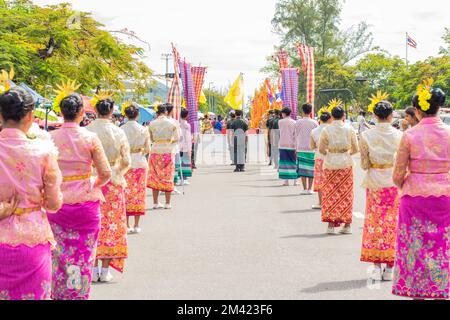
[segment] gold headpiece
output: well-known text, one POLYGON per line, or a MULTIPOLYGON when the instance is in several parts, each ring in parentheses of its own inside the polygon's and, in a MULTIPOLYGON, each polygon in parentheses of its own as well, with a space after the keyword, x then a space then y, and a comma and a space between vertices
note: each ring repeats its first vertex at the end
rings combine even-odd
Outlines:
POLYGON ((126 109, 134 103, 131 101, 125 101, 124 103, 123 101, 121 108, 121 112, 122 116, 125 116, 126 115, 125 112, 126 109))
POLYGON ((95 108, 98 103, 98 102, 106 100, 113 97, 113 92, 110 90, 100 90, 97 94, 96 93, 91 101, 91 105, 95 108))
POLYGON ((329 112, 329 111, 328 107, 322 107, 318 112, 318 116, 319 118, 324 114, 322 113, 328 112, 329 112))
POLYGON ((419 100, 419 105, 421 109, 421 110, 425 112, 429 110, 431 106, 429 102, 429 101, 432 97, 432 96, 431 92, 434 81, 431 77, 425 80, 419 85, 418 84, 417 93, 419 100))
POLYGON ((377 104, 388 99, 390 94, 384 93, 381 91, 377 91, 377 95, 373 95, 368 99, 372 102, 371 103, 368 107, 368 111, 372 113, 374 113, 374 109, 377 104))
POLYGON ((341 106, 343 105, 343 101, 340 99, 334 99, 330 101, 329 100, 328 108, 328 112, 331 114, 334 108, 339 107, 337 106, 341 106))
POLYGON ((14 70, 12 67, 9 73, 4 70, 1 71, 0 76, 0 94, 2 94, 7 91, 10 90, 11 86, 10 87, 10 82, 14 77, 14 70))
POLYGON ((57 94, 57 95, 54 101, 53 106, 53 110, 58 113, 61 113, 60 105, 62 101, 63 100, 70 95, 75 92, 79 89, 80 85, 76 84, 76 80, 70 81, 72 80, 68 80, 67 83, 62 82, 60 85, 57 85, 57 89, 53 91, 57 94))

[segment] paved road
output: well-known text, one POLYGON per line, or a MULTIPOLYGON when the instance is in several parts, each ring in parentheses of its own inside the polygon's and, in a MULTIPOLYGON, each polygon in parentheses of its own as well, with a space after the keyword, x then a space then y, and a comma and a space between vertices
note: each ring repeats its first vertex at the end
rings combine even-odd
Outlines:
MULTIPOLYGON (((192 181, 192 185, 186 188, 186 196, 175 196, 173 211, 149 211, 143 222, 144 234, 130 236, 129 241, 130 250, 124 275, 115 274, 114 283, 93 285, 92 299, 329 299, 395 299, 390 293, 391 283, 383 283, 378 287, 368 288, 367 277, 367 264, 360 263, 359 258, 363 219, 355 219, 353 236, 329 236, 324 234, 326 227, 320 220, 320 212, 309 210, 316 200, 315 196, 300 196, 300 187, 280 187, 280 181, 276 179, 276 173, 265 165, 251 165, 246 173, 233 174, 230 166, 218 166, 200 167, 192 181)), ((355 212, 364 212, 365 192, 359 187, 362 174, 357 169, 355 212)))

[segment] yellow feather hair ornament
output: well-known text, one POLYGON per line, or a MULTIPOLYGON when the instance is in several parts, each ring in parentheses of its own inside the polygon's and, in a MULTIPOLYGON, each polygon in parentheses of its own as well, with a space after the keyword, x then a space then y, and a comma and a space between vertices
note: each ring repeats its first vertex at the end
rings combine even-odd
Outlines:
POLYGON ((11 89, 10 82, 14 77, 14 70, 12 67, 9 73, 7 71, 3 70, 0 72, 0 94, 2 94, 7 91, 11 89))
POLYGON ((128 107, 132 105, 134 103, 131 101, 127 101, 123 102, 123 103, 121 107, 121 112, 122 116, 126 116, 125 111, 128 107))
POLYGON ((328 108, 328 112, 331 114, 334 108, 339 107, 337 106, 341 106, 343 105, 343 101, 340 99, 334 99, 330 101, 329 100, 328 108))
POLYGON ((368 111, 372 113, 374 113, 374 109, 377 104, 388 99, 390 94, 384 93, 382 91, 378 91, 376 95, 373 95, 368 99, 372 102, 371 103, 368 107, 368 111))
POLYGON ((431 106, 429 102, 429 101, 432 97, 432 96, 431 92, 434 81, 431 77, 425 80, 419 85, 418 84, 417 93, 419 100, 419 105, 421 109, 421 110, 425 112, 429 110, 431 106))
POLYGON ((78 90, 80 86, 78 83, 77 85, 75 80, 71 81, 72 80, 68 80, 65 84, 63 81, 60 85, 57 85, 57 89, 55 90, 54 91, 57 95, 54 101, 53 106, 53 110, 58 113, 61 113, 60 105, 62 101, 63 100, 70 95, 78 90))
POLYGON ((91 100, 91 105, 94 107, 96 107, 99 102, 102 101, 106 100, 113 97, 113 92, 109 90, 101 90, 96 94, 95 94, 93 98, 91 100))

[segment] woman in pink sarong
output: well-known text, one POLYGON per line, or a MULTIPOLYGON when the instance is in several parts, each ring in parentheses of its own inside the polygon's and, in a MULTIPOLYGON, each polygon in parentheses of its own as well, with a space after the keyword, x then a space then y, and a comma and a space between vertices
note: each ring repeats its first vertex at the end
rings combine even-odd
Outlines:
POLYGON ((90 132, 86 129, 79 126, 84 116, 83 100, 79 94, 73 93, 62 100, 60 106, 65 122, 60 129, 52 132, 52 136, 59 151, 58 163, 63 175, 63 181, 62 188, 64 205, 56 215, 48 217, 58 245, 53 252, 53 265, 52 296, 53 300, 87 300, 89 296, 100 224, 100 202, 104 200, 101 188, 111 179, 111 169, 101 143, 96 134, 90 132), (93 164, 97 173, 96 179, 91 178, 93 164))
POLYGON ((22 88, 16 87, 0 95, 0 119, 3 124, 3 129, 0 133, 0 201, 9 201, 16 192, 18 200, 18 206, 11 215, 3 214, 0 220, 0 300, 49 300, 51 293, 51 250, 55 243, 47 217, 60 209, 62 202, 62 196, 60 188, 62 178, 57 162, 57 149, 51 141, 30 138, 26 135, 33 122, 34 98, 22 88))
POLYGON ((400 296, 418 299, 449 299, 450 219, 450 183, 449 179, 450 161, 450 129, 438 116, 438 111, 445 103, 445 93, 439 89, 431 88, 430 81, 419 87, 418 93, 413 100, 413 104, 420 123, 404 133, 398 152, 393 178, 395 183, 401 190, 402 196, 401 200, 394 277, 393 294, 400 296))

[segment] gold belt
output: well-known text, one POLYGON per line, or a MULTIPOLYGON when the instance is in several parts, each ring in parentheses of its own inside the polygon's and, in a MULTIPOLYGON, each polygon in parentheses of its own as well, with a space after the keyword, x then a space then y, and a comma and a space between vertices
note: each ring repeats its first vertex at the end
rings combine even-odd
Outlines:
POLYGON ((339 154, 343 154, 349 152, 350 150, 349 148, 345 149, 334 148, 330 148, 329 151, 331 153, 339 154))
POLYGON ((384 165, 378 164, 371 164, 371 168, 374 169, 389 169, 394 167, 395 166, 391 163, 387 164, 382 164, 384 165))
POLYGON ((90 173, 85 175, 71 176, 63 177, 63 182, 72 182, 77 181, 86 180, 91 178, 91 174, 90 173))
POLYGON ((26 214, 30 213, 35 212, 41 211, 43 209, 40 207, 36 207, 32 208, 16 208, 15 212, 14 210, 14 215, 20 216, 26 214))
POLYGON ((144 148, 134 148, 130 150, 130 153, 133 154, 143 153, 144 152, 144 148))
POLYGON ((173 143, 173 140, 159 140, 157 141, 153 141, 154 144, 169 143, 169 144, 173 143))

